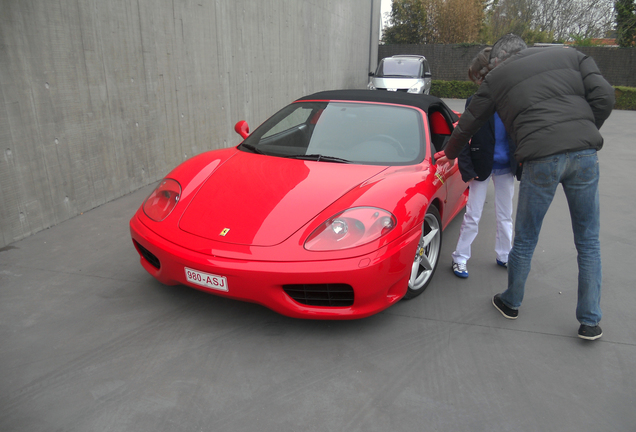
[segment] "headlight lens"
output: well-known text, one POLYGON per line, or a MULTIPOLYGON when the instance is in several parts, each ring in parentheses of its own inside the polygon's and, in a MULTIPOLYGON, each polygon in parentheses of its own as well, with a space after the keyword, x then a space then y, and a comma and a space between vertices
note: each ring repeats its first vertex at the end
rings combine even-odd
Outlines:
POLYGON ((367 87, 368 87, 369 90, 376 90, 376 88, 373 84, 372 82, 369 82, 367 87))
POLYGON ((152 220, 159 222, 165 219, 172 211, 176 206, 179 200, 181 192, 181 187, 178 182, 172 179, 163 179, 154 191, 149 196, 145 201, 143 205, 143 211, 152 220))
POLYGON ((408 93, 422 93, 424 88, 424 83, 422 82, 418 82, 412 86, 408 89, 408 93))
POLYGON ((396 218, 389 212, 382 209, 370 207, 357 207, 346 210, 331 217, 317 228, 305 241, 305 249, 312 251, 326 251, 347 249, 363 245, 378 239, 387 234, 396 226, 396 218))

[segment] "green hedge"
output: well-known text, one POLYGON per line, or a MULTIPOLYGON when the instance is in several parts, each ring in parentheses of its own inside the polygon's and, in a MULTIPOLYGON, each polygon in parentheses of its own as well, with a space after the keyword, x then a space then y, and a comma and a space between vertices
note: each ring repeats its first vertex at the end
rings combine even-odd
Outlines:
MULTIPOLYGON (((470 81, 447 81, 433 80, 430 92, 430 94, 441 98, 450 98, 465 99, 472 95, 476 92, 478 87, 470 81)), ((616 100, 615 109, 628 110, 636 110, 636 88, 619 86, 615 87, 616 100)))
POLYGON ((465 99, 474 94, 477 90, 478 86, 471 81, 449 81, 433 80, 431 87, 430 94, 442 98, 452 98, 465 99))
POLYGON ((616 101, 614 108, 616 109, 629 110, 636 110, 636 88, 630 87, 617 86, 613 88, 615 88, 616 101))

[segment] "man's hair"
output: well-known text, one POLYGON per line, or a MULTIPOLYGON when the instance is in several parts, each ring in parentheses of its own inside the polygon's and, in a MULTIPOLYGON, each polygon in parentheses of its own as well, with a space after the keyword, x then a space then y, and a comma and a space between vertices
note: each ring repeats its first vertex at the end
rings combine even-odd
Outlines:
POLYGON ((494 67, 518 52, 527 48, 526 43, 517 35, 511 33, 502 37, 495 42, 490 53, 490 59, 491 67, 494 67))
POLYGON ((490 70, 488 66, 490 54, 492 47, 486 47, 479 52, 472 61, 468 69, 468 76, 474 83, 479 84, 481 83, 490 70))

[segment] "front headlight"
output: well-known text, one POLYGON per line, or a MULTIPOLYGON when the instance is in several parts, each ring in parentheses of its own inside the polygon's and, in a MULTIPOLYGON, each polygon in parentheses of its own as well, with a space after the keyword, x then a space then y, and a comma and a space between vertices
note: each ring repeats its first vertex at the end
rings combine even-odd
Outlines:
POLYGON ((373 84, 372 82, 369 82, 367 87, 368 87, 369 90, 376 90, 376 88, 373 84))
POLYGON ((143 205, 143 211, 149 218, 157 222, 164 220, 172 211, 176 206, 179 200, 181 192, 181 187, 179 183, 172 179, 163 179, 154 191, 149 196, 145 201, 143 205))
POLYGON ((410 93, 422 93, 424 88, 424 83, 422 82, 417 82, 417 83, 410 87, 407 92, 410 93))
POLYGON ((356 207, 341 212, 331 217, 317 228, 307 239, 304 245, 305 249, 312 251, 327 251, 347 249, 363 245, 378 239, 387 234, 396 226, 396 218, 389 212, 382 209, 370 207, 356 207))

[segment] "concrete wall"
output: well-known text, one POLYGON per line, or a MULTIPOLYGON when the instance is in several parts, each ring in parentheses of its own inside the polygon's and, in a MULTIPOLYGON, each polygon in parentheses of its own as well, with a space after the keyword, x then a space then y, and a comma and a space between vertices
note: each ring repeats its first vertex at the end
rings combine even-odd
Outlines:
MULTIPOLYGON (((485 45, 472 45, 454 44, 450 45, 433 44, 429 45, 379 45, 378 59, 400 54, 409 54, 424 55, 429 61, 434 80, 443 80, 448 81, 455 80, 468 81, 467 70, 470 63, 475 56, 485 45)), ((636 49, 628 48, 593 47, 577 47, 576 49, 594 58, 603 76, 614 86, 623 86, 636 87, 636 49)))
POLYGON ((0 247, 30 235, 156 181, 185 159, 204 151, 238 144, 241 140, 232 130, 236 121, 246 119, 253 128, 282 106, 305 94, 326 89, 366 87, 369 65, 376 65, 381 0, 0 0, 0 197, 0 247))

